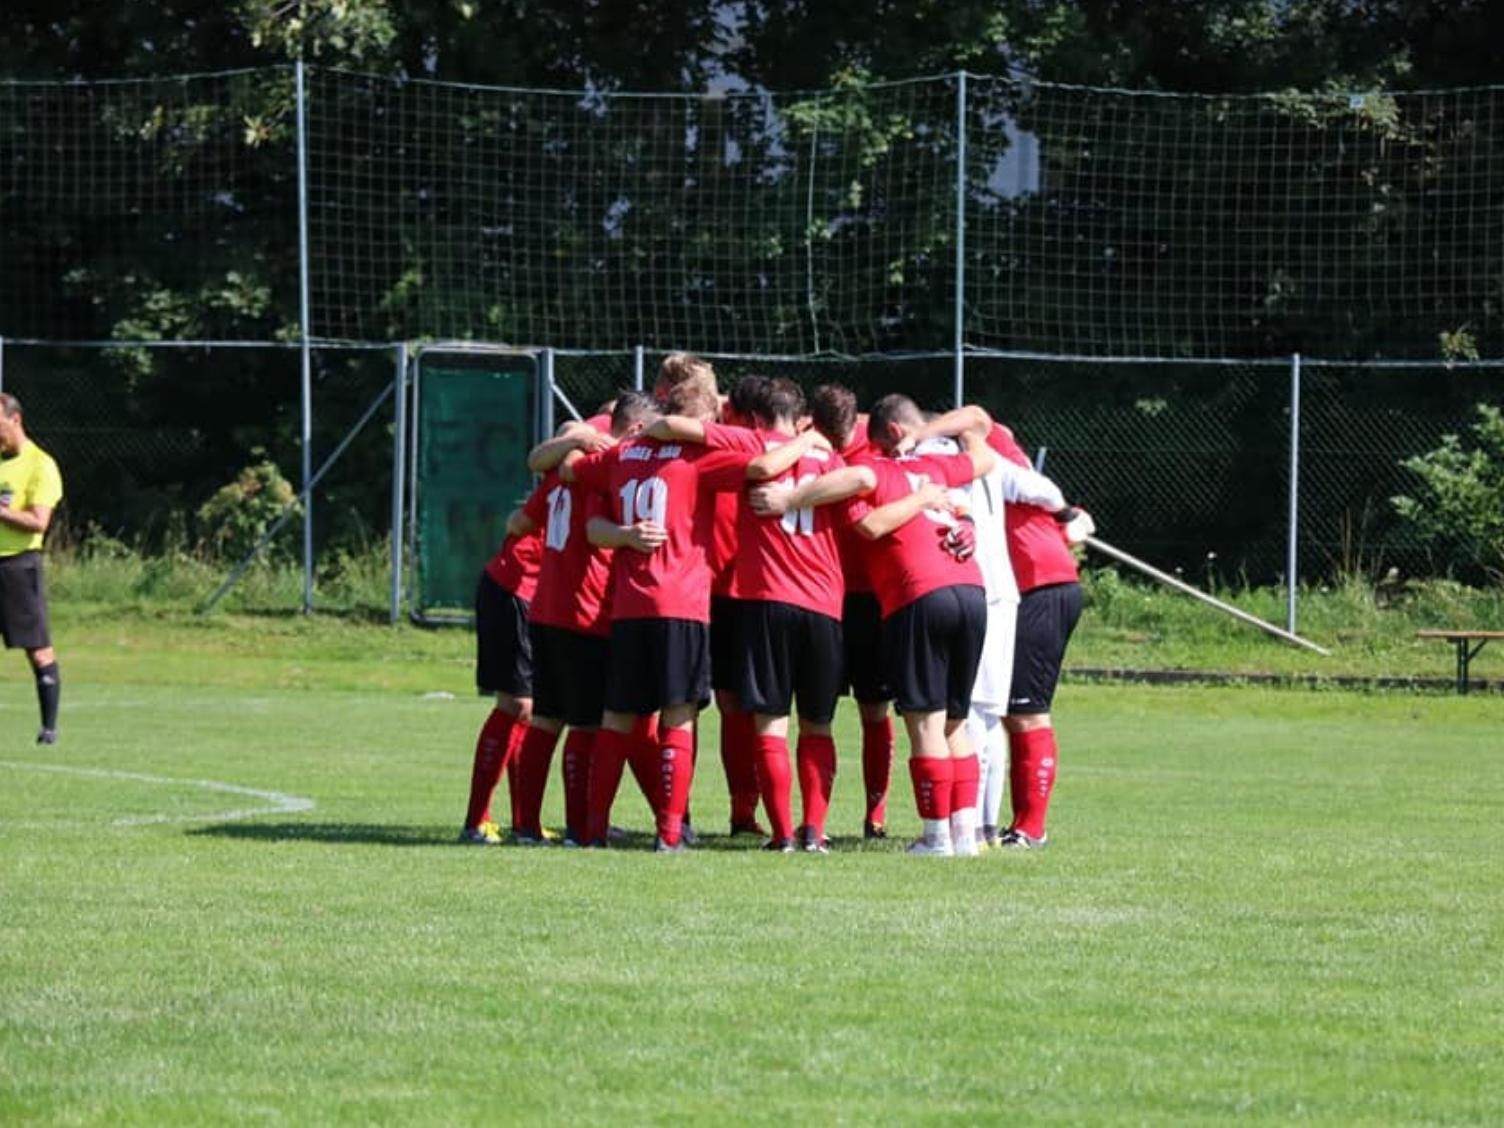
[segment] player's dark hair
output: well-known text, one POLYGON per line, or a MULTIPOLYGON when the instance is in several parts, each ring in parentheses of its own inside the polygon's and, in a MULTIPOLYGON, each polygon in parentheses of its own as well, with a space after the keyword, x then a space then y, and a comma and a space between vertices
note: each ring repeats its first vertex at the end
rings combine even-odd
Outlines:
POLYGON ((806 403, 803 391, 794 381, 779 376, 771 380, 767 402, 770 423, 781 421, 792 423, 804 414, 806 403))
POLYGON ((22 404, 13 394, 0 392, 0 411, 9 419, 23 414, 22 404))
POLYGON ((890 424, 911 422, 920 419, 919 409, 912 399, 902 394, 894 393, 883 397, 874 404, 869 413, 869 439, 884 452, 890 451, 897 445, 897 441, 890 431, 890 424))
POLYGON ((732 388, 728 401, 732 409, 741 420, 748 423, 758 421, 766 423, 769 419, 769 405, 772 381, 766 376, 753 374, 741 377, 732 388))
POLYGON ((857 421, 858 413, 856 395, 848 388, 839 384, 824 384, 815 389, 811 402, 811 414, 814 427, 839 450, 847 445, 857 421))
POLYGON ((657 402, 648 394, 634 390, 625 390, 618 393, 611 415, 611 427, 613 434, 620 436, 633 424, 657 413, 657 402))

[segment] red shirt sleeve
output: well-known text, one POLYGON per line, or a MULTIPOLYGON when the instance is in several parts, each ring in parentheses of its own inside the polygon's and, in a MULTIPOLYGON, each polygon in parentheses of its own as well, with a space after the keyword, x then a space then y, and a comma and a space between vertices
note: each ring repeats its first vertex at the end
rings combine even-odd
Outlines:
POLYGON ((544 527, 547 522, 547 491, 558 481, 556 472, 550 471, 535 487, 526 500, 522 508, 522 513, 538 527, 544 527))
POLYGON ((995 421, 986 439, 987 444, 998 454, 1015 464, 1032 468, 1032 463, 1017 442, 1011 430, 995 421))
POLYGON ((763 453, 765 446, 763 439, 754 431, 747 428, 713 422, 705 422, 705 446, 712 450, 722 450, 741 451, 755 455, 763 453))
POLYGON ((708 450, 695 462, 701 489, 718 492, 738 490, 745 484, 747 467, 755 456, 750 452, 739 450, 708 450))
POLYGON ((587 490, 595 492, 603 491, 609 486, 608 473, 611 461, 615 454, 615 448, 587 455, 573 463, 572 467, 576 482, 587 490))
POLYGON ((929 461, 935 466, 940 469, 945 485, 952 487, 970 485, 976 475, 970 456, 964 454, 930 456, 929 461))

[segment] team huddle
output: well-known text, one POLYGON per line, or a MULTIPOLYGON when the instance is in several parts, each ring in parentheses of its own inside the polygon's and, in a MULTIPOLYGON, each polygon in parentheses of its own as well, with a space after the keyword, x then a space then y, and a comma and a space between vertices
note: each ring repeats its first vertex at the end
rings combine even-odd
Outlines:
POLYGON ((860 708, 866 838, 884 838, 894 741, 890 703, 907 729, 914 796, 924 831, 910 853, 971 856, 989 847, 1043 847, 1057 755, 1050 710, 1064 652, 1082 605, 1072 545, 1093 532, 1090 517, 1033 468, 1009 432, 976 406, 926 418, 907 396, 885 395, 862 417, 850 389, 823 385, 808 400, 791 380, 744 376, 722 397, 711 365, 685 353, 666 358, 653 395, 625 391, 592 419, 568 424, 528 455, 539 484, 507 523, 507 539, 481 575, 476 601, 479 687, 497 698, 477 740, 462 841, 490 845, 505 841, 489 811, 501 775, 509 776, 512 842, 535 845, 553 841, 540 816, 555 749, 563 730, 564 845, 605 846, 615 834, 610 811, 628 769, 654 812, 657 851, 680 852, 695 839, 689 815, 698 715, 715 698, 732 833, 765 836, 771 852, 823 852, 838 755, 831 727, 839 697, 850 691, 860 708), (802 803, 800 822, 792 818, 795 779, 802 803), (798 719, 791 763, 790 716, 798 719), (1001 822, 1005 790, 1012 816, 1001 822))

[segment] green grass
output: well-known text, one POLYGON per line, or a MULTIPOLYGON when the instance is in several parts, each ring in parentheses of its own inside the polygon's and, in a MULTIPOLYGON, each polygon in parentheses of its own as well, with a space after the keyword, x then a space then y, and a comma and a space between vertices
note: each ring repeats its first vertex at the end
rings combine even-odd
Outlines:
MULTIPOLYGON (((65 689, 63 744, 34 748, 34 702, 18 655, 0 696, 0 1122, 72 1123, 605 1121, 1186 1123, 1499 1123, 1504 1117, 1503 747, 1499 698, 1067 685, 1057 707, 1063 758, 1048 851, 964 860, 915 859, 852 841, 860 818, 852 717, 842 714, 833 855, 774 857, 716 838, 688 857, 460 848, 453 845, 481 703, 468 695, 465 636, 250 615, 196 623, 139 613, 105 619, 64 604, 58 608, 65 689), (203 780, 310 798, 313 810, 230 820, 223 814, 267 801, 202 786, 203 780)), ((725 795, 712 750, 695 791, 700 822, 718 826, 725 795)), ((894 799, 895 832, 917 829, 900 765, 894 799)), ((645 828, 642 800, 625 791, 617 819, 645 828)), ((546 812, 559 820, 556 782, 546 812)))

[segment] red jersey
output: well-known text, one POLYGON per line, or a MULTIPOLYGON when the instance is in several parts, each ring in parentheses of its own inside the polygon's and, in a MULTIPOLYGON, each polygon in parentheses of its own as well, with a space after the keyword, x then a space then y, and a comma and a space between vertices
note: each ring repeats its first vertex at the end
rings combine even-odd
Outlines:
POLYGON ((611 429, 612 417, 610 413, 604 413, 589 417, 583 421, 602 435, 610 435, 611 429))
POLYGON ((609 613, 612 620, 655 618, 708 622, 711 575, 708 558, 714 508, 702 475, 735 463, 745 474, 746 455, 687 444, 637 438, 626 440, 613 449, 580 459, 573 467, 578 482, 588 490, 604 495, 604 515, 621 526, 644 520, 655 521, 667 530, 668 540, 649 554, 626 547, 613 554, 609 613))
MULTIPOLYGON (((884 619, 928 593, 947 586, 964 585, 983 586, 982 574, 974 559, 958 561, 943 546, 944 532, 950 527, 947 514, 926 510, 893 532, 874 541, 864 541, 870 573, 884 619)), ((860 520, 867 512, 912 494, 925 484, 933 483, 949 487, 970 484, 974 470, 967 454, 879 458, 867 463, 877 475, 877 489, 864 497, 853 498, 844 508, 849 521, 860 520)))
MULTIPOLYGON (((837 541, 843 569, 846 592, 871 594, 874 590, 867 563, 868 550, 866 542, 844 522, 838 522, 837 541)), ((855 424, 846 445, 839 453, 847 465, 868 463, 882 455, 869 441, 866 421, 859 419, 855 424)))
MULTIPOLYGON (((1011 502, 1005 507, 1004 514, 1009 555, 1020 593, 1047 585, 1079 581, 1079 572, 1063 528, 1052 515, 1036 506, 1011 502)), ((1020 466, 1032 469, 1032 463, 1006 427, 995 424, 987 437, 987 444, 999 455, 1020 466)))
POLYGON ((710 503, 713 507, 711 541, 708 558, 712 573, 712 596, 729 596, 734 564, 738 549, 737 532, 738 516, 742 509, 740 491, 723 491, 716 493, 710 503))
POLYGON ((537 585, 543 550, 541 536, 538 530, 521 537, 507 536, 498 551, 485 567, 486 573, 503 589, 513 594, 526 603, 531 603, 537 585))
POLYGON ((612 550, 590 544, 585 531, 589 518, 602 513, 598 497, 578 484, 564 483, 555 469, 547 473, 525 503, 523 512, 542 530, 542 564, 530 610, 531 622, 598 636, 609 634, 609 620, 604 611, 610 576, 612 550))
MULTIPOLYGON (((760 516, 747 505, 741 505, 737 527, 737 545, 729 593, 735 599, 785 603, 840 620, 845 587, 836 530, 840 520, 837 507, 827 506, 792 511, 781 516, 760 516)), ((754 456, 790 441, 790 436, 771 431, 750 431, 739 428, 707 428, 707 444, 719 448, 729 446, 754 456)), ((839 455, 814 447, 776 481, 800 484, 844 465, 839 455)))

